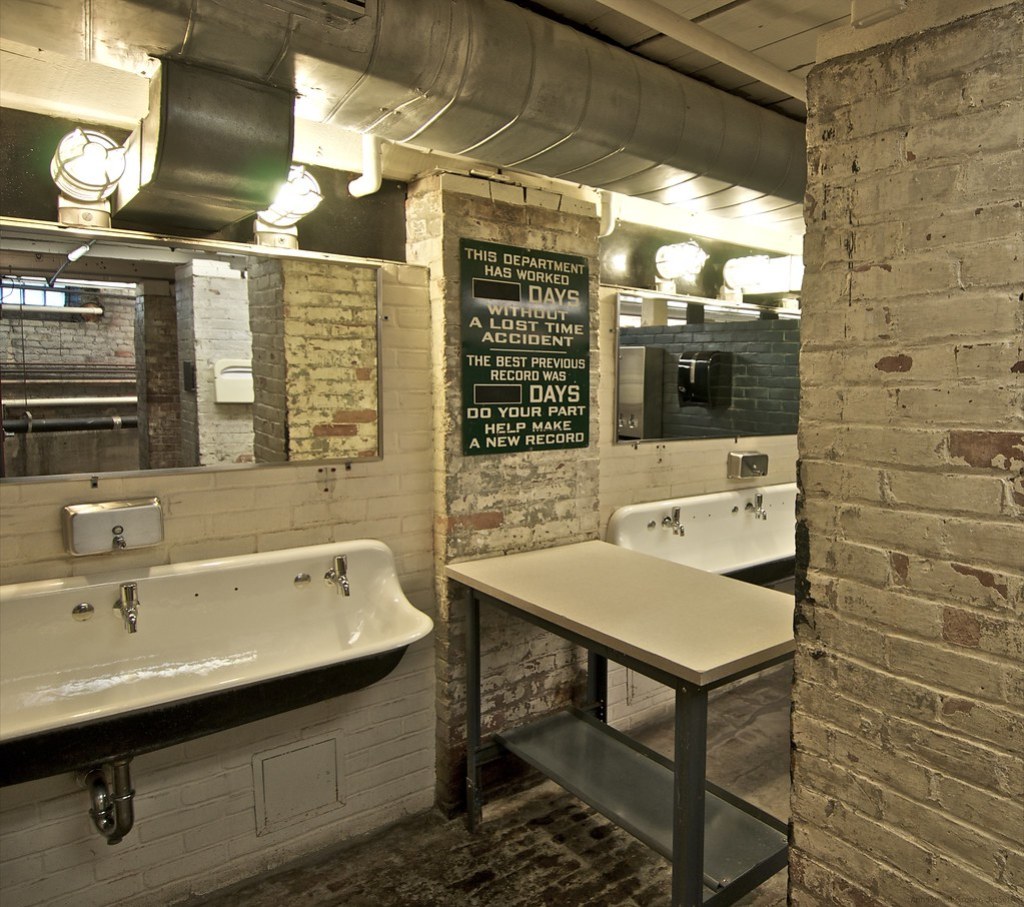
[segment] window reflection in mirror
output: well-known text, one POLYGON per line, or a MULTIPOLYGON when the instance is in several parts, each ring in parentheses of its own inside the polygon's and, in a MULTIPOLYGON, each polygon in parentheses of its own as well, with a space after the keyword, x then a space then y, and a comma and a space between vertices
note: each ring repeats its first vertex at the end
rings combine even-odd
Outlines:
POLYGON ((139 468, 139 454, 134 329, 135 283, 90 279, 52 281, 20 270, 0 274, 0 376, 3 400, 4 476, 44 475, 82 470, 130 470, 139 468))
POLYGON ((82 241, 50 230, 4 229, 0 266, 3 288, 0 346, 4 477, 113 472, 138 469, 316 460, 374 459, 380 456, 378 359, 380 282, 376 266, 326 255, 254 255, 255 248, 238 244, 175 241, 175 247, 102 235, 82 258, 70 263, 66 253, 82 241))

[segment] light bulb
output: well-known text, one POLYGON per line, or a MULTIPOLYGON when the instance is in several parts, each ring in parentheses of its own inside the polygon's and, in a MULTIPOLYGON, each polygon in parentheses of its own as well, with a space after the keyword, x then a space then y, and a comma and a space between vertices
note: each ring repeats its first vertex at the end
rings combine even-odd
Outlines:
POLYGON ((63 195, 76 201, 89 203, 102 201, 112 194, 125 169, 125 149, 117 145, 114 140, 99 132, 77 128, 62 138, 51 161, 51 176, 63 195))
POLYGON ((287 181, 280 188, 274 201, 268 209, 257 214, 258 220, 269 227, 284 228, 294 226, 300 219, 313 211, 322 201, 322 193, 316 180, 302 165, 293 165, 290 169, 287 181))
POLYGON ((709 256, 694 240, 683 243, 679 243, 663 246, 657 250, 655 264, 659 276, 666 279, 682 278, 691 281, 695 280, 703 267, 709 256))

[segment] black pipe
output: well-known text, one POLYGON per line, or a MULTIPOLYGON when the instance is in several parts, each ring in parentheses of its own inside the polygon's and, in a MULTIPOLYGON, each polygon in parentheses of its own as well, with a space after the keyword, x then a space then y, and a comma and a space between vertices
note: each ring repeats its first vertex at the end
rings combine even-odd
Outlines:
POLYGON ((118 430, 138 427, 138 415, 127 415, 125 416, 103 416, 31 419, 27 418, 6 418, 2 420, 3 432, 12 434, 24 434, 44 432, 103 430, 118 430))

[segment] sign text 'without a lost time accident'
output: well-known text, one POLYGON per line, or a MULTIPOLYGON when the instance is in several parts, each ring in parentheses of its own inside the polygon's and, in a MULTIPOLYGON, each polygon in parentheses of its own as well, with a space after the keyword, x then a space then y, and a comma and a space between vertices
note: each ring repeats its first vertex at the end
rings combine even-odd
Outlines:
POLYGON ((464 239, 460 240, 463 454, 470 455, 551 450, 586 447, 589 439, 589 272, 586 258, 464 239))

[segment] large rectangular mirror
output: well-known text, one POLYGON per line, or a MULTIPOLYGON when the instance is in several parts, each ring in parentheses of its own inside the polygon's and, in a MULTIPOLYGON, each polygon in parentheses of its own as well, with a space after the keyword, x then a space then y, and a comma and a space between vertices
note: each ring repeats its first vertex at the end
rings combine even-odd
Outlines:
POLYGON ((329 254, 266 250, 246 244, 170 238, 123 232, 71 230, 47 224, 0 218, 0 276, 3 286, 0 332, 4 478, 299 461, 345 461, 380 458, 379 371, 380 274, 373 263, 329 254))
POLYGON ((798 366, 802 261, 799 256, 665 229, 621 222, 600 243, 603 292, 614 294, 617 311, 615 435, 619 443, 665 440, 796 434, 799 391, 798 366))
POLYGON ((618 340, 617 437, 620 443, 652 440, 755 436, 796 433, 799 397, 799 310, 737 303, 620 289, 616 295, 619 314, 618 340))

